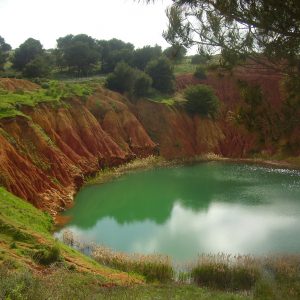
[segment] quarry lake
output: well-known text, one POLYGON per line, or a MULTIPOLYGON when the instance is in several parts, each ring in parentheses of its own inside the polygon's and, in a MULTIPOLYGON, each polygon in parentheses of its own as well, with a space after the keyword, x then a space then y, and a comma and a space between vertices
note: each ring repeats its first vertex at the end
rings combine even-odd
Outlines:
POLYGON ((84 187, 76 196, 74 207, 67 211, 64 215, 71 216, 70 222, 62 230, 69 229, 81 240, 107 246, 118 251, 133 253, 155 253, 166 254, 178 262, 194 259, 200 253, 213 253, 250 254, 257 255, 291 253, 300 253, 300 171, 268 168, 262 166, 216 162, 208 162, 195 165, 166 168, 138 172, 125 175, 115 180, 101 185, 84 187))

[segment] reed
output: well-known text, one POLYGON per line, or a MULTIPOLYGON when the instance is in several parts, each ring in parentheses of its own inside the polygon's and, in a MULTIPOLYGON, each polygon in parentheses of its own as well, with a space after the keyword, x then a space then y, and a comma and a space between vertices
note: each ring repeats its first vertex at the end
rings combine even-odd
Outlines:
POLYGON ((249 256, 234 256, 223 254, 219 254, 217 255, 202 255, 191 269, 191 277, 193 282, 200 286, 210 287, 211 288, 225 290, 249 290, 255 286, 256 282, 260 279, 261 273, 259 264, 257 260, 249 256))

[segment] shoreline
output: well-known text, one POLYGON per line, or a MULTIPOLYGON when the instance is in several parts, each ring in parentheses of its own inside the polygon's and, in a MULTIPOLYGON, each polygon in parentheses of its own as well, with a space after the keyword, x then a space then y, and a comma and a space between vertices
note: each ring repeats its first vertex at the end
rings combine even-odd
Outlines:
POLYGON ((220 162, 236 163, 254 165, 279 169, 300 170, 300 165, 291 163, 287 161, 280 161, 256 158, 232 158, 224 157, 214 154, 210 153, 196 157, 183 158, 168 160, 160 156, 151 155, 145 158, 139 158, 113 168, 106 169, 98 171, 95 176, 86 179, 81 188, 85 186, 93 185, 102 184, 126 174, 132 172, 142 170, 149 170, 157 168, 166 167, 173 167, 182 165, 202 163, 215 161, 220 162))

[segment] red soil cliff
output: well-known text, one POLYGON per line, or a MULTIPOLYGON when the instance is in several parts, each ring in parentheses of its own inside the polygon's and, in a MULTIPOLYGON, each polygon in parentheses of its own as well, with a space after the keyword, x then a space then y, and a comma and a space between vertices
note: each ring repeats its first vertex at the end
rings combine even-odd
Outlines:
MULTIPOLYGON (((70 99, 59 104, 43 103, 33 107, 23 107, 24 116, 0 119, 0 184, 15 194, 31 202, 36 206, 53 214, 72 203, 72 195, 82 183, 84 175, 93 174, 102 167, 115 165, 137 156, 146 156, 159 150, 160 154, 167 158, 189 157, 210 152, 233 157, 246 157, 257 144, 257 137, 235 123, 231 114, 241 105, 241 101, 237 84, 238 79, 261 85, 266 98, 276 108, 281 104, 279 85, 280 76, 275 74, 247 72, 240 68, 233 74, 211 74, 202 83, 213 86, 222 103, 222 117, 217 121, 188 115, 182 108, 170 106, 149 101, 140 101, 134 106, 127 99, 116 93, 100 88, 85 100, 70 99)), ((0 80, 2 87, 12 90, 38 88, 25 80, 0 80)), ((177 91, 190 84, 199 83, 191 76, 178 79, 177 91)))
POLYGON ((57 107, 50 104, 40 104, 35 107, 24 107, 23 112, 27 117, 20 116, 12 118, 4 118, 0 120, 0 183, 15 194, 31 202, 36 206, 54 214, 62 208, 72 203, 73 194, 83 181, 83 175, 96 172, 100 167, 116 165, 137 155, 148 155, 155 150, 156 145, 150 138, 140 123, 129 109, 121 96, 115 93, 107 94, 105 90, 100 90, 88 100, 86 105, 78 99, 69 100, 57 107), (96 106, 109 105, 106 109, 101 111, 101 115, 97 115, 96 106))

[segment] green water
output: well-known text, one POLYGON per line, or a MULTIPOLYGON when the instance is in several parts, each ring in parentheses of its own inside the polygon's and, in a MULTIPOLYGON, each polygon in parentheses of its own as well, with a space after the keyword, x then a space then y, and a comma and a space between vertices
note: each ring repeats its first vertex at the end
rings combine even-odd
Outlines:
POLYGON ((169 255, 176 261, 184 261, 196 258, 198 254, 222 252, 236 254, 249 254, 260 255, 273 253, 300 253, 300 171, 266 168, 258 166, 238 164, 228 164, 217 162, 210 162, 191 166, 176 167, 140 172, 126 175, 114 181, 102 185, 85 187, 77 194, 74 207, 65 213, 71 217, 71 221, 64 227, 72 230, 82 241, 91 241, 119 251, 146 253, 160 253, 169 255))

